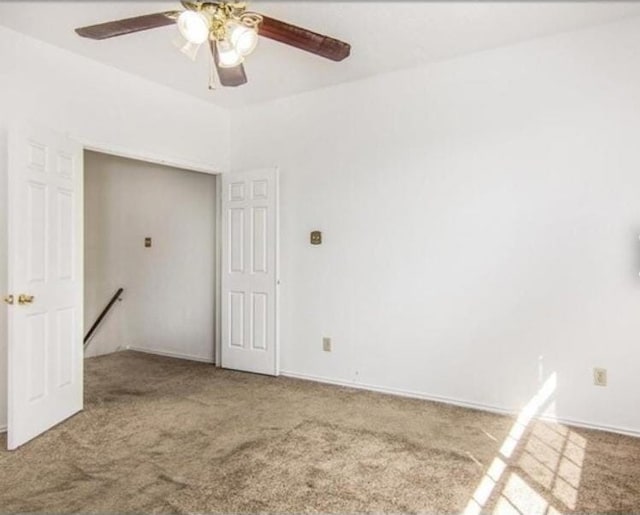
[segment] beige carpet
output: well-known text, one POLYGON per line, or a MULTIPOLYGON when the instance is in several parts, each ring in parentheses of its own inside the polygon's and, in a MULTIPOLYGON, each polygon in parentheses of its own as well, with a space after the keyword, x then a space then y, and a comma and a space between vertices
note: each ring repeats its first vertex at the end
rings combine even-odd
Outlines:
POLYGON ((0 451, 0 511, 197 512, 366 512, 453 512, 469 506, 479 510, 518 513, 640 511, 640 439, 549 424, 530 423, 509 452, 502 446, 515 420, 511 418, 439 404, 283 378, 273 378, 220 370, 207 365, 129 352, 86 360, 86 410, 15 452, 0 451))

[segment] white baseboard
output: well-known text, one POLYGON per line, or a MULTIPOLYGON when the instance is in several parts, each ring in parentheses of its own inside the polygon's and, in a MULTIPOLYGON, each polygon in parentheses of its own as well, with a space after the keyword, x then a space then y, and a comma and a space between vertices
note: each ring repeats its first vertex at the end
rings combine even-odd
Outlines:
POLYGON ((133 351, 150 354, 187 360, 213 364, 214 362, 212 358, 191 355, 189 354, 178 353, 171 351, 166 351, 151 349, 142 348, 131 346, 127 346, 126 349, 133 351))
POLYGON ((537 417, 543 421, 554 422, 565 425, 608 432, 620 434, 636 437, 640 437, 640 431, 632 429, 616 426, 612 426, 604 424, 597 424, 575 419, 544 415, 537 417))
POLYGON ((3 433, 7 431, 7 427, 6 425, 2 425, 1 427, 0 425, 0 433, 3 433))
MULTIPOLYGON (((387 394, 432 401, 499 414, 513 416, 518 415, 520 410, 501 407, 425 393, 353 382, 344 380, 280 370, 280 375, 288 377, 359 389, 387 394)), ((578 427, 616 433, 640 438, 640 431, 627 428, 592 423, 579 420, 545 415, 541 415, 539 419, 546 421, 578 427)))

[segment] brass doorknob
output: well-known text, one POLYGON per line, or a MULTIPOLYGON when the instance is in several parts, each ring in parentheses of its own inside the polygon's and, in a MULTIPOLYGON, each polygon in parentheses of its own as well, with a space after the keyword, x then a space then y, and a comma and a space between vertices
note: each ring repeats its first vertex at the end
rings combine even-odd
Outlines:
POLYGON ((4 297, 4 301, 6 304, 13 305, 14 303, 14 295, 10 294, 4 297))
POLYGON ((18 297, 18 304, 20 305, 31 304, 34 300, 34 296, 31 295, 21 294, 18 297))

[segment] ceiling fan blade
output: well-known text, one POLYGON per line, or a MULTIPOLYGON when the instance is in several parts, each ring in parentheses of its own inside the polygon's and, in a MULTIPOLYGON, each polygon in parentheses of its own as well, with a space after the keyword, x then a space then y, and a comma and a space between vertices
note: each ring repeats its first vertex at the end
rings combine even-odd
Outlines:
POLYGON ((216 63, 217 70, 221 85, 227 87, 236 87, 244 84, 248 82, 246 74, 244 68, 243 64, 230 68, 221 67, 216 63))
POLYGON ((299 27, 266 16, 262 16, 263 19, 258 28, 259 35, 281 42, 312 53, 335 61, 340 61, 349 56, 351 47, 348 43, 299 27))
POLYGON ((168 25, 175 23, 175 18, 179 13, 179 11, 169 11, 171 12, 156 13, 113 21, 84 27, 75 29, 75 32, 80 36, 92 39, 99 40, 155 28, 168 25))
POLYGON ((219 64, 218 53, 215 41, 210 41, 210 46, 216 68, 221 85, 227 87, 236 87, 244 84, 248 82, 243 63, 231 68, 225 67, 221 67, 219 64))

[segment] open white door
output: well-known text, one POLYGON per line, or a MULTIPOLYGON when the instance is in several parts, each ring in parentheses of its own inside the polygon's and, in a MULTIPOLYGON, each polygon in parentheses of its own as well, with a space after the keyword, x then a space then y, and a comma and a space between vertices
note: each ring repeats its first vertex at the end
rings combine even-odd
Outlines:
POLYGON ((8 448, 14 449, 82 409, 83 403, 82 288, 83 282, 82 221, 83 199, 82 147, 60 135, 43 129, 17 128, 9 134, 8 235, 9 267, 8 330, 8 448))
POLYGON ((278 174, 276 169, 265 169, 223 175, 221 193, 222 220, 221 299, 221 365, 226 368, 272 375, 278 375, 277 342, 278 199, 278 174))

